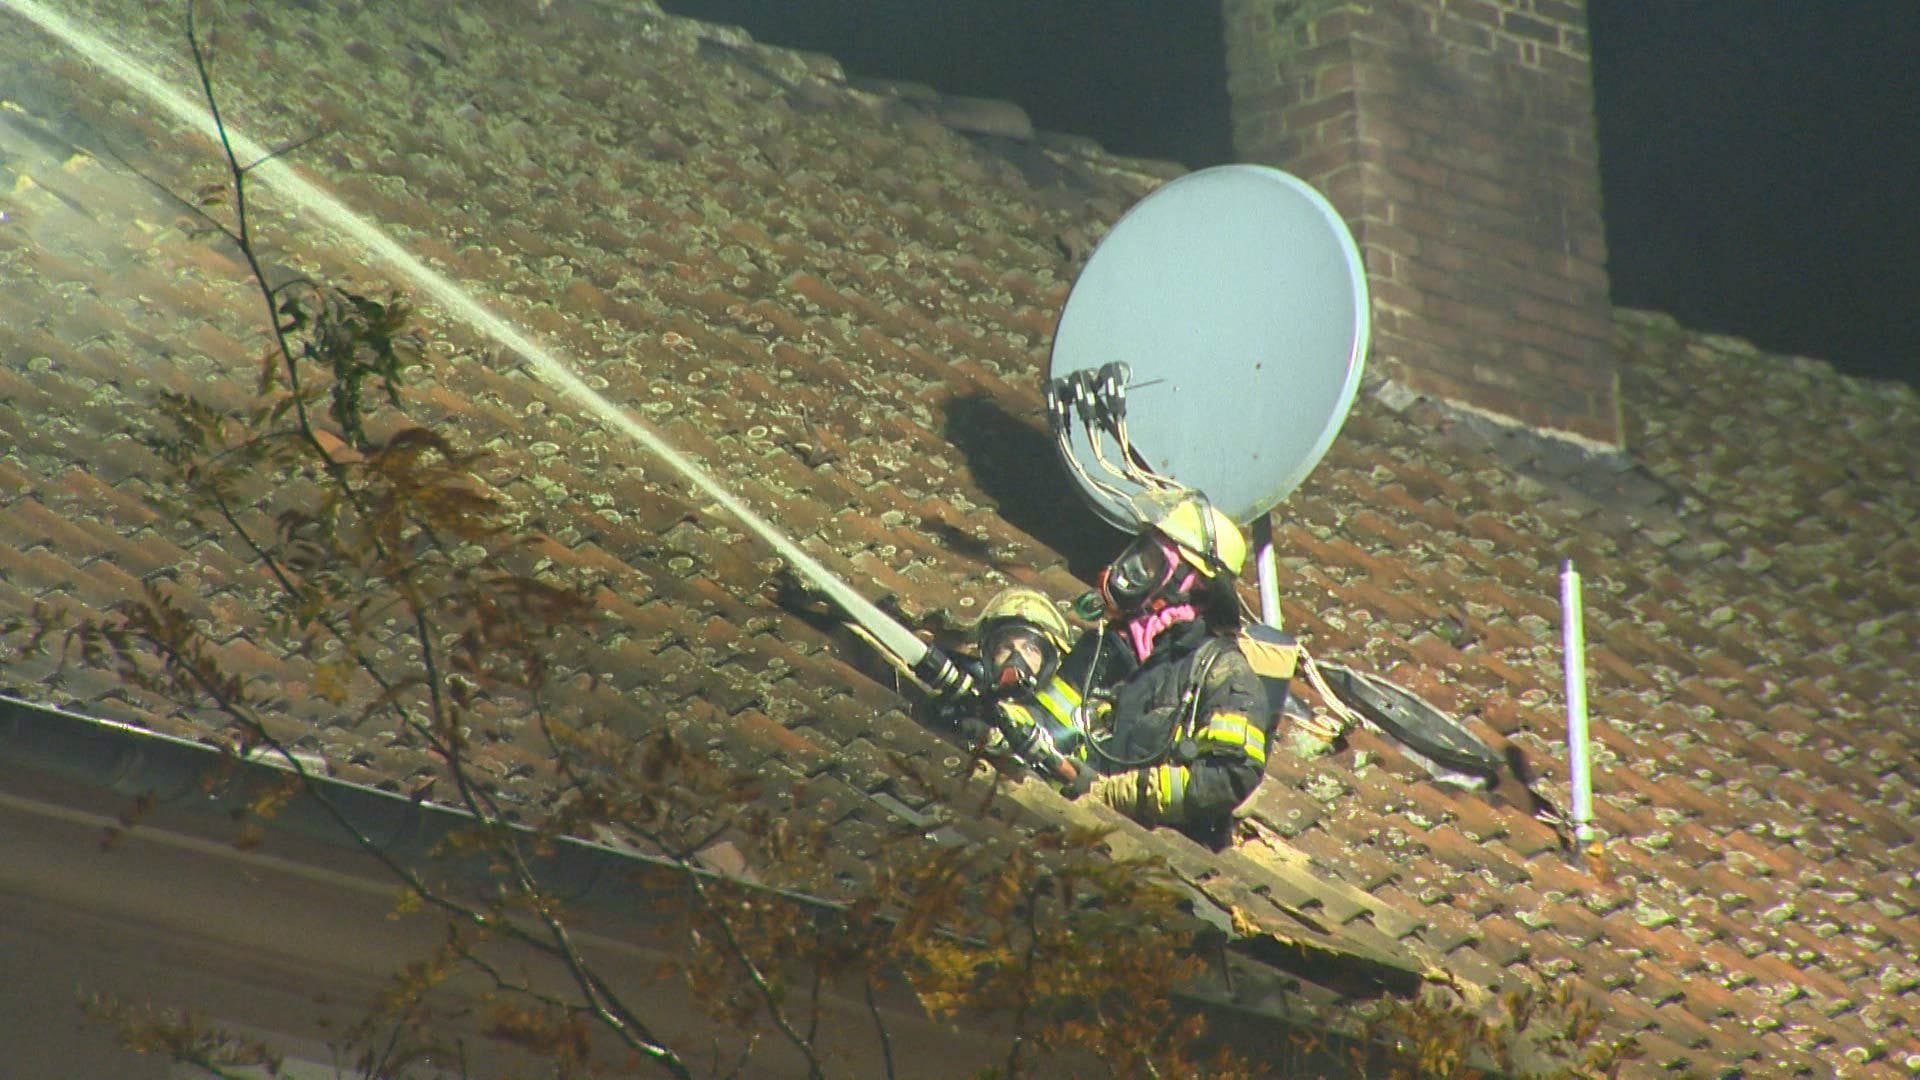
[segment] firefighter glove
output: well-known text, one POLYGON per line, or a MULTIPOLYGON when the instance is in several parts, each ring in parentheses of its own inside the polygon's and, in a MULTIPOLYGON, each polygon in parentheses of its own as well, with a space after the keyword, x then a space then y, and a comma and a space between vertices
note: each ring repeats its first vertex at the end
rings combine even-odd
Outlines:
POLYGON ((1061 791, 1068 799, 1077 799, 1088 794, 1100 776, 1084 762, 1072 762, 1073 774, 1070 778, 1061 778, 1061 791))
POLYGON ((994 732, 992 725, 977 716, 970 715, 961 718, 954 723, 955 729, 969 745, 980 746, 986 745, 994 732))
POLYGON ((1091 782, 1088 792, 1092 799, 1132 818, 1139 817, 1141 773, 1130 771, 1097 778, 1091 782))

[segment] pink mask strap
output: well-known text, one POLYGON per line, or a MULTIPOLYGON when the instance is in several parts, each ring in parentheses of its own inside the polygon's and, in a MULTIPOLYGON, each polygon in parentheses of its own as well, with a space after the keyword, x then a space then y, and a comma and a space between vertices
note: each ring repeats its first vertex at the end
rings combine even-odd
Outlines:
POLYGON ((1129 642, 1138 660, 1143 662, 1150 656, 1155 642, 1160 634, 1173 625, 1191 620, 1197 616, 1197 611, 1190 603, 1166 607, 1153 613, 1130 620, 1125 626, 1129 642))

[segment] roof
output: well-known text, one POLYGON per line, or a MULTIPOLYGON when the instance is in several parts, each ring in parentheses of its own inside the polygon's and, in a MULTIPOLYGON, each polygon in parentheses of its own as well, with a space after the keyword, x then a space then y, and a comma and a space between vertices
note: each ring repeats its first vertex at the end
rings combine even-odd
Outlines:
POLYGON ((1322 652, 1341 651, 1465 717, 1496 746, 1512 742, 1542 767, 1552 799, 1568 805, 1556 571, 1567 558, 1582 572, 1598 822, 1607 835, 1599 866, 1574 865, 1556 853, 1557 837, 1530 816, 1424 784, 1389 752, 1362 768, 1349 756, 1277 768, 1286 781, 1264 787, 1255 810, 1321 864, 1422 919, 1421 941, 1441 951, 1446 969, 1481 985, 1521 972, 1543 982, 1577 979, 1648 1052, 1641 1066, 1741 1069, 1747 1074, 1874 1075, 1914 1069, 1920 1002, 1914 755, 1920 549, 1913 540, 1920 487, 1903 461, 1920 435, 1920 398, 1911 387, 1847 379, 1818 361, 1765 355, 1737 339, 1688 333, 1664 316, 1620 311, 1616 325, 1631 457, 1599 462, 1415 402, 1364 402, 1321 469, 1292 501, 1280 544, 1291 553, 1290 611, 1322 652))
MULTIPOLYGON (((845 87, 829 63, 755 46, 739 32, 647 13, 577 13, 456 47, 434 24, 354 28, 326 41, 262 22, 245 41, 286 54, 268 105, 237 75, 225 108, 234 128, 269 146, 299 139, 313 115, 341 125, 300 167, 489 307, 531 332, 594 393, 642 421, 819 560, 915 625, 937 633, 1010 579, 1064 592, 1079 588, 1063 555, 1017 522, 1062 532, 1070 488, 1022 492, 1042 460, 1036 372, 1082 231, 1100 228, 1170 168, 1109 158, 1072 139, 1016 151, 1025 171, 888 96, 845 87), (417 82, 445 105, 430 123, 351 108, 411 107, 427 98, 359 98, 341 63, 417 82), (547 67, 555 49, 580 50, 566 73, 547 67), (584 113, 561 87, 598 103, 584 113)), ((285 736, 343 780, 426 795, 436 768, 419 746, 367 734, 314 691, 322 676, 268 631, 273 590, 231 539, 174 514, 150 436, 164 432, 161 393, 195 393, 230 408, 249 401, 259 365, 261 300, 244 267, 172 193, 220 182, 213 149, 160 108, 120 109, 127 89, 54 44, 20 34, 1 127, 8 171, 4 254, 20 287, 4 299, 24 363, 0 373, 1 499, 0 610, 22 618, 44 606, 99 613, 164 579, 214 635, 222 662, 283 699, 285 736)), ((668 727, 718 761, 754 772, 777 807, 824 816, 838 842, 813 889, 858 884, 890 822, 923 826, 945 843, 1018 843, 1034 828, 1087 817, 1044 792, 1022 791, 977 815, 939 807, 895 763, 934 775, 965 765, 960 748, 914 721, 888 670, 790 587, 781 562, 622 430, 596 424, 530 360, 429 303, 434 368, 407 388, 417 415, 489 453, 482 475, 538 534, 536 571, 569 569, 598 579, 591 647, 554 654, 562 705, 631 736, 668 727)), ((1296 867, 1278 864, 1251 881, 1224 875, 1192 844, 1135 830, 1116 849, 1162 856, 1217 904, 1209 916, 1309 956, 1332 954, 1365 987, 1418 978, 1385 906, 1296 867), (1332 901, 1337 922, 1305 914, 1332 901)), ((383 290, 408 285, 343 238, 350 227, 256 181, 253 216, 272 272, 383 290)), ((100 672, 25 654, 7 641, 5 689, 31 699, 190 738, 221 725, 100 672)), ((513 807, 536 808, 550 791, 549 750, 533 727, 496 708, 474 758, 513 807)), ((179 29, 132 5, 88 24, 123 28, 108 44, 183 81, 179 29)), ((271 51, 247 59, 260 72, 282 61, 271 51)))
MULTIPOLYGON (((1920 885, 1914 878, 1920 485, 1907 465, 1920 438, 1920 397, 1624 311, 1617 327, 1630 454, 1604 459, 1514 434, 1372 383, 1324 463, 1278 516, 1287 621, 1316 651, 1389 676, 1531 756, 1564 805, 1555 571, 1569 557, 1584 574, 1602 859, 1577 865, 1524 809, 1438 785, 1365 732, 1317 760, 1276 757, 1240 846, 1217 858, 1173 835, 1121 826, 1116 846, 1165 856, 1185 878, 1282 944, 1399 971, 1447 970, 1472 989, 1575 983, 1648 1052, 1627 1071, 1889 1076, 1920 1067, 1920 885)), ((1072 142, 963 136, 908 98, 851 87, 830 61, 755 45, 741 33, 635 8, 466 4, 419 23, 391 11, 349 16, 251 13, 219 38, 215 71, 238 126, 271 145, 336 124, 296 165, 568 360, 590 388, 636 413, 814 555, 921 628, 935 631, 1010 579, 1065 596, 1082 589, 1102 546, 1063 479, 1047 477, 1037 386, 1055 316, 1086 246, 1169 171, 1072 142)), ((262 342, 245 273, 137 172, 177 192, 219 179, 208 149, 89 65, 33 33, 0 36, 0 184, 0 324, 12 338, 0 376, 0 619, 52 602, 100 611, 163 575, 199 599, 229 662, 287 690, 287 730, 343 779, 402 789, 426 764, 416 749, 369 743, 308 696, 315 673, 265 633, 263 586, 220 540, 154 509, 164 469, 141 441, 162 388, 244 401, 262 342)), ((892 757, 945 766, 959 752, 919 726, 860 649, 781 595, 777 561, 640 447, 580 415, 526 360, 429 307, 438 361, 414 400, 492 455, 485 478, 524 509, 553 565, 592 570, 604 584, 593 649, 560 657, 574 705, 636 726, 662 718, 835 824, 833 872, 854 879, 880 822, 903 815, 971 843, 1099 813, 1030 789, 980 815, 934 804, 898 776, 892 757)), ((0 640, 0 682, 15 695, 192 738, 203 721, 100 672, 52 669, 0 640)), ((391 280, 334 231, 267 193, 257 213, 276 267, 376 287, 391 280)), ((142 4, 94 0, 91 21, 156 69, 184 78, 178 29, 142 4)), ((540 747, 504 728, 482 761, 505 791, 538 802, 540 747)))

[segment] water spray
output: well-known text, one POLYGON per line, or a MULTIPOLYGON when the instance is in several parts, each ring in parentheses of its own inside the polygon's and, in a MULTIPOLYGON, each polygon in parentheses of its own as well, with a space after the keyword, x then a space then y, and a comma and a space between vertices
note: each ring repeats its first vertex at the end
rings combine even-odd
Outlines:
MULTIPOLYGON (((465 323, 526 361, 539 379, 611 428, 644 447, 782 556, 793 570, 834 602, 880 645, 937 690, 945 690, 965 678, 939 653, 838 578, 632 414, 591 389, 555 351, 523 333, 475 299, 471 293, 424 263, 377 226, 270 154, 267 148, 228 125, 225 133, 238 158, 256 162, 248 172, 310 215, 348 236, 377 260, 442 307, 449 317, 465 323)), ((220 134, 203 99, 181 93, 138 61, 39 0, 0 0, 0 7, 26 19, 183 124, 217 143, 220 134)))

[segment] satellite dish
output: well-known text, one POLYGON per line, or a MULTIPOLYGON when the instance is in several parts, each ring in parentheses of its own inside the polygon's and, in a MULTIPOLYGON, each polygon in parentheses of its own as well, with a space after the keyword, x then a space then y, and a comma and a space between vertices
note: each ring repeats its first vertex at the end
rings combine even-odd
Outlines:
MULTIPOLYGON (((1233 163, 1173 179, 1130 209, 1097 246, 1070 293, 1058 324, 1048 370, 1049 381, 1121 361, 1131 369, 1126 413, 1133 447, 1151 471, 1205 493, 1218 509, 1245 525, 1296 490, 1322 458, 1344 421, 1358 387, 1369 336, 1369 298, 1359 253, 1341 218, 1324 197, 1298 178, 1271 167, 1233 163)), ((1071 469, 1084 494, 1105 520, 1128 532, 1138 526, 1131 510, 1081 478, 1099 472, 1091 441, 1078 438, 1064 448, 1083 468, 1071 469)), ((1105 432, 1092 432, 1110 461, 1119 447, 1105 432)))

